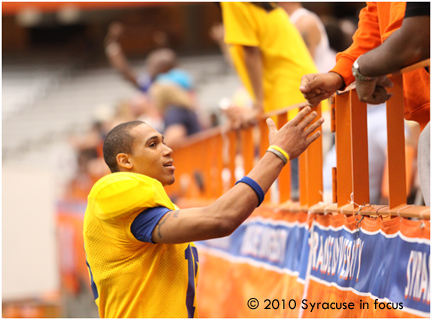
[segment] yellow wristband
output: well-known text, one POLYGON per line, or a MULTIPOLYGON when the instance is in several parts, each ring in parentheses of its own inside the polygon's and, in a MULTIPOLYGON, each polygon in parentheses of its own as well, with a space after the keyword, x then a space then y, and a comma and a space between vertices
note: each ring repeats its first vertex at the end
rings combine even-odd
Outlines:
POLYGON ((285 151, 281 148, 275 145, 272 145, 268 148, 272 148, 278 151, 283 154, 286 158, 287 161, 289 161, 289 157, 286 151, 285 151))

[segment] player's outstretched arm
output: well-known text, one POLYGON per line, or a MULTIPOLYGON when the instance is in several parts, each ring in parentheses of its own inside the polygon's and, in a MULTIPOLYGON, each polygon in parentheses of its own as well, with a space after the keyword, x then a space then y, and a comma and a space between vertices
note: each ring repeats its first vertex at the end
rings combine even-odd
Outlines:
MULTIPOLYGON (((152 235, 153 241, 159 243, 181 243, 221 237, 229 235, 252 213, 259 203, 257 195, 251 187, 244 183, 239 183, 208 207, 185 209, 169 212, 162 217, 154 229, 152 235)), ((311 112, 310 108, 306 107, 293 119, 278 130, 271 119, 267 119, 269 130, 269 139, 270 145, 275 145, 287 153, 290 159, 296 158, 314 141, 321 135, 319 131, 312 133, 324 123, 322 118, 312 123, 317 116, 316 112, 311 112)), ((255 167, 247 176, 258 184, 265 194, 279 174, 285 163, 275 153, 267 152, 261 159, 255 167)))

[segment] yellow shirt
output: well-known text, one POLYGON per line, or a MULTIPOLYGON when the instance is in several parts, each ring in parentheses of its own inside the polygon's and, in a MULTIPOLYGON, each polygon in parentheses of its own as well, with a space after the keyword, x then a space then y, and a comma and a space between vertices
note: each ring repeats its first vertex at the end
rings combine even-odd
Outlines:
POLYGON ((102 178, 94 185, 88 197, 88 203, 84 220, 84 243, 92 288, 100 317, 125 317, 129 318, 158 317, 170 318, 177 317, 196 317, 195 291, 198 273, 198 257, 196 248, 193 243, 177 244, 155 244, 137 240, 131 231, 131 224, 140 213, 149 208, 160 207, 176 210, 176 206, 171 202, 160 182, 144 175, 132 173, 113 173, 102 178))
MULTIPOLYGON (((283 108, 306 101, 299 89, 302 75, 316 73, 317 70, 304 42, 295 26, 291 23, 285 11, 279 7, 269 12, 251 3, 233 2, 222 2, 223 21, 225 26, 225 41, 229 46, 230 53, 237 71, 244 85, 253 98, 254 96, 252 88, 244 61, 244 55, 242 46, 256 46, 261 50, 263 62, 263 71, 264 111, 267 112, 283 108)), ((298 112, 290 112, 290 119, 298 112)))

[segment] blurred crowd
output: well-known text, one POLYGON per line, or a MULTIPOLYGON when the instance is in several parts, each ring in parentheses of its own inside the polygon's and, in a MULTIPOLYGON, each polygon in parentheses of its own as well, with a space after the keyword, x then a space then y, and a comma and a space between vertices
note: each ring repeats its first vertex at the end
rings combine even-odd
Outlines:
POLYGON ((111 65, 128 81, 137 88, 137 94, 117 104, 114 110, 104 105, 95 109, 95 120, 90 131, 84 135, 71 137, 70 141, 77 154, 77 172, 75 177, 69 185, 66 194, 71 197, 85 198, 94 182, 109 172, 108 168, 103 160, 103 152, 102 147, 105 136, 111 129, 120 123, 135 120, 141 120, 149 124, 164 135, 165 143, 173 147, 177 145, 188 136, 199 132, 205 127, 204 122, 199 120, 193 82, 187 71, 177 68, 177 55, 173 50, 166 48, 157 48, 149 54, 146 60, 146 68, 147 72, 137 73, 132 69, 118 41, 123 32, 123 26, 116 22, 110 25, 105 41, 106 55, 111 65))
MULTIPOLYGON (((121 23, 115 22, 109 26, 104 42, 106 57, 112 67, 128 82, 137 89, 137 94, 117 104, 116 108, 100 107, 95 110, 95 120, 90 131, 84 135, 71 137, 70 142, 76 152, 76 174, 67 186, 66 197, 85 199, 92 185, 109 171, 103 160, 102 145, 106 133, 119 123, 138 119, 144 121, 162 133, 166 144, 174 148, 190 136, 219 123, 218 119, 208 119, 201 116, 194 82, 188 71, 179 66, 176 52, 169 48, 168 38, 162 31, 154 35, 155 49, 147 55, 144 72, 138 72, 133 69, 122 49, 121 40, 125 28, 121 23)), ((293 46, 297 56, 276 58, 272 52, 266 48, 261 48, 259 59, 264 61, 264 69, 258 69, 264 80, 264 87, 259 89, 248 65, 248 54, 252 65, 257 66, 254 56, 258 53, 248 50, 253 47, 244 47, 244 57, 235 52, 235 29, 240 27, 233 23, 237 9, 231 4, 220 4, 224 24, 215 25, 208 31, 210 36, 218 45, 228 64, 236 70, 244 84, 236 90, 232 97, 220 101, 220 108, 226 120, 226 125, 236 128, 251 125, 264 113, 304 101, 299 89, 300 77, 306 73, 327 72, 334 66, 337 52, 341 52, 350 46, 357 27, 350 19, 339 20, 333 17, 320 17, 311 11, 304 8, 301 3, 286 2, 278 4, 290 18, 290 23, 296 30, 287 29, 290 38, 289 46, 293 46), (289 64, 274 65, 275 69, 290 69, 283 66, 305 65, 295 72, 298 79, 294 83, 283 79, 279 85, 266 85, 266 69, 271 59, 287 60, 289 64), (272 92, 264 95, 263 91, 272 92), (243 64, 238 61, 244 58, 243 64), (276 106, 276 99, 280 100, 276 106)), ((386 131, 385 120, 385 103, 377 106, 369 105, 368 110, 370 161, 370 190, 372 203, 386 203, 385 171, 386 159, 386 131)), ((323 117, 327 119, 323 127, 324 177, 324 202, 331 202, 331 167, 335 166, 335 155, 334 134, 330 132, 330 115, 329 104, 325 98, 322 102, 323 117)), ((419 129, 415 123, 409 123, 406 128, 408 153, 414 155, 409 159, 408 175, 410 188, 411 201, 421 205, 421 197, 417 194, 419 186, 416 165, 416 152, 419 129)), ((292 188, 293 200, 298 197, 297 162, 292 162, 292 188)), ((266 8, 265 3, 251 6, 271 11, 272 7, 266 8)), ((273 38, 276 25, 266 31, 273 38)), ((287 35, 280 33, 282 38, 287 35)))

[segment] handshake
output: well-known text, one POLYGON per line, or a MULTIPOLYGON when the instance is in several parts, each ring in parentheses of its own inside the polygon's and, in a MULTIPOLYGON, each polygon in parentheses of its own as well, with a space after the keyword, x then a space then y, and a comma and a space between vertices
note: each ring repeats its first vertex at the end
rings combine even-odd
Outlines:
MULTIPOLYGON (((338 74, 334 72, 330 72, 328 73, 317 73, 304 75, 301 80, 300 88, 299 88, 309 105, 314 106, 318 105, 323 100, 328 98, 334 94, 337 90, 341 90, 345 88, 345 84, 343 78, 338 74)), ((379 104, 388 100, 393 95, 387 93, 386 89, 393 86, 392 82, 385 76, 377 77, 370 80, 362 80, 356 77, 356 90, 360 101, 372 104, 379 104)))

